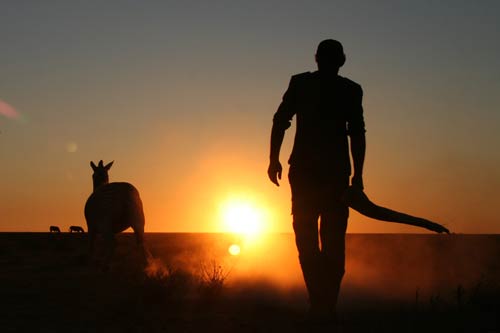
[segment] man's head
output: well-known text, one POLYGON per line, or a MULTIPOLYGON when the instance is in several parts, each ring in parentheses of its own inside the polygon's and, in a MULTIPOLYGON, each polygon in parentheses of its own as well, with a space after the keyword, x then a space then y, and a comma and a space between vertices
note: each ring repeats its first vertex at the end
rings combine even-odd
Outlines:
POLYGON ((316 61, 318 65, 319 70, 333 71, 337 71, 344 64, 346 59, 343 51, 343 47, 341 43, 335 40, 331 39, 327 39, 319 43, 316 53, 316 61))

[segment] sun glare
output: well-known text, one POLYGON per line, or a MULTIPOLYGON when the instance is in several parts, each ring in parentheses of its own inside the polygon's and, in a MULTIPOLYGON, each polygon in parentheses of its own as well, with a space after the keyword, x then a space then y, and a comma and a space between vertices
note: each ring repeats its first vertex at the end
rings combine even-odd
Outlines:
POLYGON ((264 213, 262 209, 249 202, 238 200, 229 200, 223 205, 222 212, 222 218, 224 225, 224 230, 229 232, 247 236, 255 236, 262 232, 264 228, 264 213))

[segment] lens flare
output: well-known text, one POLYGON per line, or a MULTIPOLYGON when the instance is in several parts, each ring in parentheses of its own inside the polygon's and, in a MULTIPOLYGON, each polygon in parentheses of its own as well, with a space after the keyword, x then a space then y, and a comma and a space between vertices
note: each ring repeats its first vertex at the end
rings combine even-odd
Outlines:
POLYGON ((10 105, 7 103, 1 100, 0 101, 0 115, 2 115, 8 118, 12 119, 16 119, 19 117, 19 113, 10 105))
POLYGON ((70 153, 75 153, 78 149, 78 145, 74 142, 70 141, 66 143, 66 147, 65 147, 67 152, 70 153))
POLYGON ((236 256, 240 254, 241 250, 240 246, 236 244, 233 244, 229 246, 228 251, 232 256, 236 256))

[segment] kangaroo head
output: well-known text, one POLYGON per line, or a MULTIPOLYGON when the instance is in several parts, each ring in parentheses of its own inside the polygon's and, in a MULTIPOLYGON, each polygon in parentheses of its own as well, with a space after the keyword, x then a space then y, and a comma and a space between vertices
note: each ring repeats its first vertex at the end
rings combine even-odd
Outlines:
POLYGON ((111 162, 106 165, 103 165, 103 161, 101 159, 96 167, 93 161, 89 162, 93 170, 93 174, 92 176, 93 180, 93 184, 94 190, 100 186, 109 183, 109 179, 108 172, 112 165, 113 165, 114 161, 111 162))

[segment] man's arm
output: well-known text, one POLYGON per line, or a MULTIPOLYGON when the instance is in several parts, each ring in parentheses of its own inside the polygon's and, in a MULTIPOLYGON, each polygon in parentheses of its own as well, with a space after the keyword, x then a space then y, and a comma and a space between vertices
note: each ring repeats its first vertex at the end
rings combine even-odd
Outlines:
POLYGON ((365 134, 361 134, 351 135, 351 153, 353 160, 354 173, 351 182, 352 185, 358 187, 362 190, 364 188, 363 181, 363 168, 365 156, 366 147, 366 143, 365 134))
POLYGON ((357 86, 354 97, 354 108, 348 121, 348 131, 350 138, 350 145, 354 171, 351 181, 351 185, 362 189, 364 188, 363 179, 363 170, 366 148, 365 127, 362 104, 362 97, 363 93, 361 87, 357 86))
POLYGON ((271 133, 270 154, 270 161, 268 169, 268 175, 271 181, 278 186, 279 186, 278 180, 281 180, 282 172, 282 168, 281 164, 279 160, 279 155, 285 132, 285 129, 283 129, 274 122, 271 133))
POLYGON ((278 109, 273 118, 273 124, 271 132, 270 149, 270 161, 268 169, 268 176, 271 181, 278 186, 280 186, 278 180, 281 180, 282 172, 282 167, 279 158, 280 151, 286 129, 290 127, 292 118, 294 114, 293 89, 293 77, 288 88, 283 97, 283 99, 278 109))

